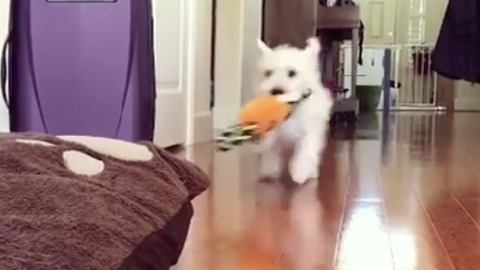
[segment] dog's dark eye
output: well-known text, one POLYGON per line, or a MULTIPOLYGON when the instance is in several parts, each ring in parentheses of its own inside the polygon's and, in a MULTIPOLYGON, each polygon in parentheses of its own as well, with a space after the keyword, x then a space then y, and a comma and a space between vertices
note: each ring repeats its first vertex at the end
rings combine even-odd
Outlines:
POLYGON ((267 78, 271 76, 273 73, 273 71, 271 70, 266 70, 264 73, 264 77, 268 77, 267 78))
POLYGON ((288 77, 290 78, 294 78, 297 74, 298 73, 294 70, 289 70, 288 73, 288 77))

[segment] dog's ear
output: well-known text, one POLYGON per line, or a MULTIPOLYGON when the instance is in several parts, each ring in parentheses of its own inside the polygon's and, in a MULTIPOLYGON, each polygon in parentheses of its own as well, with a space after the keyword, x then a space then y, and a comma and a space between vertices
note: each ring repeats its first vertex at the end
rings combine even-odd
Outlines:
POLYGON ((315 55, 317 55, 320 53, 321 49, 321 47, 319 39, 316 37, 312 37, 308 39, 307 40, 307 45, 305 49, 308 53, 315 55))
POLYGON ((264 53, 268 53, 272 51, 272 49, 260 39, 257 39, 257 46, 263 54, 264 53))

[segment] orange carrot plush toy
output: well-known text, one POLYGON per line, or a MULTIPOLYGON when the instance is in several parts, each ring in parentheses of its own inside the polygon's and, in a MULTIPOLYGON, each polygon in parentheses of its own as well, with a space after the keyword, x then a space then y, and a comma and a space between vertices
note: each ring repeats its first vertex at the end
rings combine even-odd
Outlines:
POLYGON ((290 111, 290 105, 279 101, 275 96, 265 95, 261 95, 244 105, 241 109, 239 115, 239 124, 242 126, 256 125, 253 131, 253 135, 261 137, 262 136, 275 126, 284 120, 288 115, 290 111))
POLYGON ((268 95, 260 95, 244 105, 241 109, 239 115, 239 123, 236 125, 229 128, 225 131, 217 138, 218 148, 219 150, 224 151, 230 150, 233 146, 261 137, 274 127, 286 119, 292 110, 292 105, 290 104, 279 101, 277 97, 268 95))

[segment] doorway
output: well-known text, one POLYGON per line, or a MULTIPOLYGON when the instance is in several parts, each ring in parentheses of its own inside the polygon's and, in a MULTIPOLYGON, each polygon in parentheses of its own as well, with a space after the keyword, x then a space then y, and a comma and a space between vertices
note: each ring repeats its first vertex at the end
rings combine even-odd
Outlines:
POLYGON ((215 44, 216 36, 216 24, 217 4, 217 0, 212 0, 211 22, 211 30, 210 63, 210 111, 213 111, 213 109, 215 105, 215 52, 216 48, 215 44))
POLYGON ((261 40, 265 40, 265 24, 266 4, 266 0, 262 0, 261 7, 261 40))

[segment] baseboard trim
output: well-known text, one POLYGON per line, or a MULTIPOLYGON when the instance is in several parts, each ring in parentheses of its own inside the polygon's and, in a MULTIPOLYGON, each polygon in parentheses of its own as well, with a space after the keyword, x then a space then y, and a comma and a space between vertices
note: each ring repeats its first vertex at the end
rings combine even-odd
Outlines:
POLYGON ((456 99, 454 102, 454 111, 480 111, 480 100, 460 100, 456 99))
POLYGON ((195 114, 194 119, 193 141, 191 143, 193 144, 212 141, 213 137, 213 113, 210 111, 206 111, 204 112, 199 112, 195 114))

